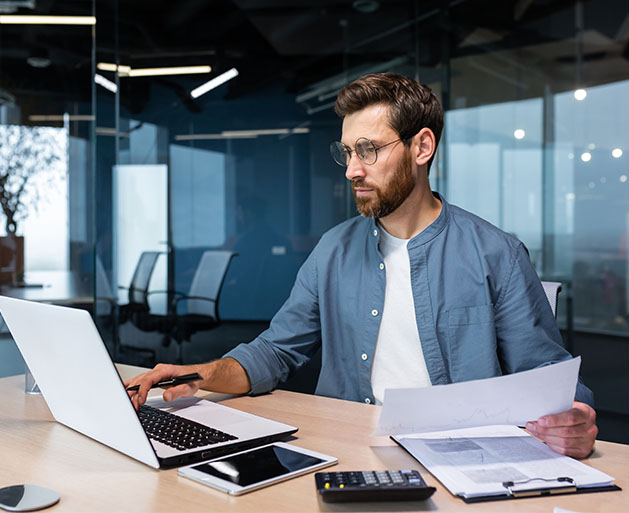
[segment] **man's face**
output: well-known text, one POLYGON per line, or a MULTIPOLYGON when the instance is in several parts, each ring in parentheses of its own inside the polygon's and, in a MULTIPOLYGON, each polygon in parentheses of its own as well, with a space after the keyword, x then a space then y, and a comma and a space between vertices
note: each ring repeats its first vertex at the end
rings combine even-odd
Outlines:
MULTIPOLYGON (((352 183, 351 185, 358 211, 365 217, 383 218, 395 211, 408 197, 415 187, 415 177, 410 152, 401 141, 379 149, 375 164, 365 164, 353 153, 345 175, 352 183)), ((381 105, 374 105, 345 117, 343 125, 342 143, 354 150, 355 141, 363 136, 370 139, 377 148, 399 138, 396 132, 389 127, 386 120, 387 108, 381 105)))

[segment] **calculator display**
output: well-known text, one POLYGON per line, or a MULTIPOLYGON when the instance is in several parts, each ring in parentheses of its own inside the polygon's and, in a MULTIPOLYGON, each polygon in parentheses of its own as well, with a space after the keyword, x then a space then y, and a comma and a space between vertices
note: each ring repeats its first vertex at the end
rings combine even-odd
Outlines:
POLYGON ((193 469, 204 473, 236 484, 244 487, 322 463, 324 460, 278 446, 271 445, 255 450, 237 454, 195 466, 193 469))

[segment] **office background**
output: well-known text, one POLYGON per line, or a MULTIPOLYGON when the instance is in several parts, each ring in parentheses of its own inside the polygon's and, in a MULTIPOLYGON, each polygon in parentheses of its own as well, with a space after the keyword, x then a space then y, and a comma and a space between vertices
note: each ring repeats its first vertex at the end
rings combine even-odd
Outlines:
MULTIPOLYGON (((329 156, 329 143, 340 138, 340 123, 332 108, 336 93, 346 83, 367 72, 392 71, 415 77, 435 90, 446 110, 446 127, 430 177, 432 185, 451 202, 477 214, 523 240, 542 279, 562 282, 558 319, 567 348, 583 357, 582 376, 595 393, 602 439, 629 443, 629 179, 629 11, 621 0, 296 1, 286 0, 177 1, 57 0, 0 1, 0 14, 95 16, 96 25, 15 25, 0 17, 0 202, 4 211, 0 231, 0 278, 4 293, 11 293, 20 282, 47 287, 51 276, 71 277, 83 293, 59 299, 91 310, 108 345, 119 361, 146 365, 178 359, 178 345, 166 339, 160 327, 176 291, 188 292, 203 252, 220 249, 238 252, 228 267, 219 300, 220 326, 194 334, 182 350, 184 363, 212 359, 262 330, 288 295, 298 268, 326 229, 356 214, 344 172, 329 156), (130 314, 128 288, 142 252, 160 252, 150 281, 149 316, 130 314), (210 73, 139 76, 128 71, 176 66, 211 66, 210 73), (190 94, 196 87, 235 68, 238 75, 195 99, 190 94)), ((23 365, 9 335, 0 339, 0 375, 22 373, 23 365)), ((317 373, 317 358, 285 386, 298 391, 313 391, 317 373)))

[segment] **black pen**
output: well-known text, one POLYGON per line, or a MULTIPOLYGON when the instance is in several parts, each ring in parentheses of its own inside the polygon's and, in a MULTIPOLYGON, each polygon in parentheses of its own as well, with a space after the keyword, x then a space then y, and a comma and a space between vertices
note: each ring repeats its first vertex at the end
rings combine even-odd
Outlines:
MULTIPOLYGON (((197 373, 188 374, 179 376, 166 380, 155 383, 151 388, 168 387, 176 386, 178 385, 195 381, 199 381, 203 379, 201 375, 197 373)), ((135 391, 139 390, 139 385, 137 385, 126 388, 126 391, 135 391)))

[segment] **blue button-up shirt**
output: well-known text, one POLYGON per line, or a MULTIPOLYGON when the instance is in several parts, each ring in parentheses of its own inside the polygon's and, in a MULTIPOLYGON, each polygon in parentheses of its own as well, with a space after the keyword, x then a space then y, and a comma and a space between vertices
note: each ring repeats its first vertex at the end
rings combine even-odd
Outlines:
MULTIPOLYGON (((471 213, 449 204, 435 192, 442 204, 440 215, 432 224, 408 242, 415 315, 424 357, 432 385, 445 384, 509 374, 569 359, 541 283, 521 242, 471 213)), ((333 228, 324 234, 300 270, 290 296, 272 320, 269 328, 249 344, 241 344, 225 355, 237 359, 249 375, 253 394, 270 391, 305 364, 318 348, 322 346, 322 365, 316 391, 320 395, 364 402, 375 402, 370 382, 371 368, 384 304, 386 272, 379 246, 381 227, 371 218, 355 217, 333 228)), ((576 399, 593 404, 592 393, 579 381, 576 399)))

